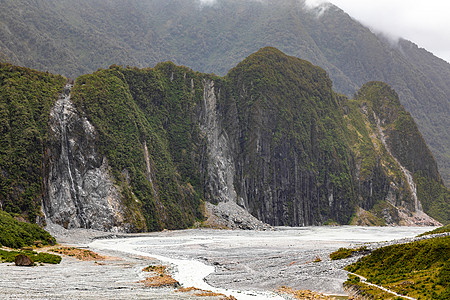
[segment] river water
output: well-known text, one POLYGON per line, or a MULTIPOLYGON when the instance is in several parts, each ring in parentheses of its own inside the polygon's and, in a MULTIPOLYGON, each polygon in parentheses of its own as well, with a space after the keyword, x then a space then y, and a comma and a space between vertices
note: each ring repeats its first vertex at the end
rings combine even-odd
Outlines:
POLYGON ((341 285, 347 278, 346 272, 341 269, 344 265, 355 260, 354 258, 345 261, 330 261, 328 254, 342 247, 348 247, 365 243, 388 241, 411 237, 430 230, 435 227, 373 227, 339 226, 337 227, 310 227, 292 228, 278 227, 273 231, 242 231, 198 229, 152 233, 137 237, 114 239, 98 239, 89 244, 91 249, 120 251, 129 254, 153 257, 174 267, 173 277, 185 287, 195 287, 234 296, 238 299, 283 299, 272 292, 281 286, 287 286, 297 289, 307 289, 333 295, 345 295, 341 285))

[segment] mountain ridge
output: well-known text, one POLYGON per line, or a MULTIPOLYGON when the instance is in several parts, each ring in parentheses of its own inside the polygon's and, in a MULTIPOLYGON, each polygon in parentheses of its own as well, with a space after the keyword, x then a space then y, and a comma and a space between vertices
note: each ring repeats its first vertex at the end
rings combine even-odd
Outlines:
MULTIPOLYGON (((21 144, 2 143, 1 202, 5 211, 28 214, 28 220, 44 223, 44 218, 68 228, 82 227, 113 231, 146 231, 185 228, 203 220, 203 201, 215 203, 234 202, 262 221, 274 225, 303 226, 329 223, 374 225, 399 224, 438 224, 424 213, 428 213, 444 223, 448 223, 448 191, 442 183, 434 160, 412 119, 400 103, 397 95, 386 83, 372 82, 362 87, 358 98, 349 99, 332 91, 332 83, 324 70, 306 61, 287 55, 272 47, 265 47, 251 55, 236 66, 224 77, 196 72, 169 62, 159 64, 154 68, 141 69, 114 65, 107 69, 78 77, 72 89, 63 88, 66 81, 62 77, 2 63, 0 94, 6 132, 18 132, 17 140, 34 138, 22 134, 42 132, 41 147, 35 148, 33 172, 41 175, 30 179, 28 184, 35 188, 28 191, 8 179, 22 176, 13 168, 14 164, 4 164, 8 152, 23 151, 21 144), (50 126, 34 129, 28 124, 20 132, 9 109, 24 99, 35 101, 42 98, 39 87, 49 83, 52 92, 40 101, 50 101, 41 119, 50 126), (415 166, 416 156, 404 153, 404 143, 416 143, 424 154, 417 153, 423 161, 415 166), (92 212, 97 209, 110 216, 95 217, 92 212), (18 93, 10 93, 11 86, 17 87, 18 93), (61 205, 70 200, 73 206, 61 205), (108 190, 96 188, 104 185, 108 190)), ((37 114, 39 106, 31 105, 30 114, 37 114)))
POLYGON ((203 72, 224 75, 241 60, 262 47, 273 46, 288 54, 302 58, 322 67, 330 74, 336 90, 349 96, 356 92, 360 86, 369 81, 381 81, 389 83, 397 92, 403 105, 411 112, 438 162, 444 181, 448 185, 450 181, 450 138, 448 118, 450 111, 450 87, 446 74, 450 74, 450 65, 422 50, 405 40, 400 40, 398 46, 376 35, 332 4, 316 10, 306 9, 301 1, 288 0, 276 1, 253 1, 219 0, 214 5, 200 6, 198 1, 120 1, 116 0, 87 2, 81 1, 16 1, 6 0, 1 3, 0 49, 12 63, 74 77, 116 64, 143 67, 153 66, 162 61, 170 60, 203 72))

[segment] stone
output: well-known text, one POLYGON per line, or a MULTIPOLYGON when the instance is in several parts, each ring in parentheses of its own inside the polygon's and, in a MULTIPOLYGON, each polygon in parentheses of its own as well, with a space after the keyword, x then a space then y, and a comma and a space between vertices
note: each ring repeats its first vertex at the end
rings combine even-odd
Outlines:
POLYGON ((24 254, 20 254, 15 257, 15 265, 18 266, 33 266, 34 264, 34 263, 31 258, 24 254))

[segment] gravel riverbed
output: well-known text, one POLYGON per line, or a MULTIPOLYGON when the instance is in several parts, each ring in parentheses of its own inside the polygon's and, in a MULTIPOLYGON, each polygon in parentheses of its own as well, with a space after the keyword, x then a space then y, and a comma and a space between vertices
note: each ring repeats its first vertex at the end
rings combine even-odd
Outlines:
MULTIPOLYGON (((189 294, 176 292, 171 288, 145 288, 139 281, 145 277, 142 268, 154 262, 153 257, 170 264, 177 280, 177 273, 182 277, 179 281, 186 287, 191 285, 190 276, 181 276, 183 271, 196 273, 195 269, 182 269, 194 266, 189 262, 196 262, 196 268, 210 268, 213 272, 205 277, 205 285, 226 293, 236 295, 236 299, 250 299, 245 295, 266 295, 269 300, 278 296, 269 294, 281 286, 287 286, 297 289, 307 289, 327 294, 345 295, 342 285, 348 274, 341 268, 357 259, 356 257, 338 261, 331 261, 328 255, 339 248, 368 243, 376 243, 380 246, 402 238, 411 238, 433 228, 427 227, 358 227, 350 226, 328 227, 278 228, 271 231, 218 230, 206 229, 198 229, 141 234, 114 234, 83 230, 65 230, 56 226, 49 229, 59 242, 80 247, 85 247, 104 255, 115 257, 101 262, 92 262, 80 261, 70 257, 64 257, 61 265, 48 265, 30 268, 22 268, 0 263, 0 288, 3 298, 10 299, 198 299, 189 294)), ((200 299, 220 299, 220 297, 203 297, 200 299)))

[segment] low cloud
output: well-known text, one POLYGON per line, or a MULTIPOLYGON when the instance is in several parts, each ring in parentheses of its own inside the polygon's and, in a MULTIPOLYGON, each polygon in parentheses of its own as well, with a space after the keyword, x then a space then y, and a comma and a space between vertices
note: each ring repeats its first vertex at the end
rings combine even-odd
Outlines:
MULTIPOLYGON (((393 42, 397 41, 399 37, 407 39, 432 52, 436 55, 450 62, 450 17, 448 17, 450 10, 450 1, 446 0, 385 0, 369 1, 347 0, 304 0, 304 6, 309 9, 320 17, 326 10, 330 2, 348 13, 353 18, 369 28, 375 33, 383 35, 393 42)), ((228 1, 226 0, 198 0, 201 6, 211 6, 215 4, 219 1, 228 1)), ((240 0, 243 1, 255 1, 264 2, 264 0, 240 0)), ((303 0, 297 0, 301 3, 303 0)))
MULTIPOLYGON (((332 3, 342 9, 352 17, 371 29, 374 33, 380 33, 392 40, 397 39, 401 37, 407 39, 432 52, 436 55, 450 62, 450 19, 448 16, 450 9, 450 1, 446 0, 388 0, 366 1, 344 0, 328 0, 332 3)), ((310 7, 318 6, 327 1, 321 0, 305 0, 310 7)))
POLYGON ((329 3, 329 1, 323 0, 305 0, 304 3, 307 8, 311 9, 319 7, 325 3, 329 3))
POLYGON ((214 5, 217 1, 218 0, 199 0, 200 4, 206 6, 210 6, 214 5))

